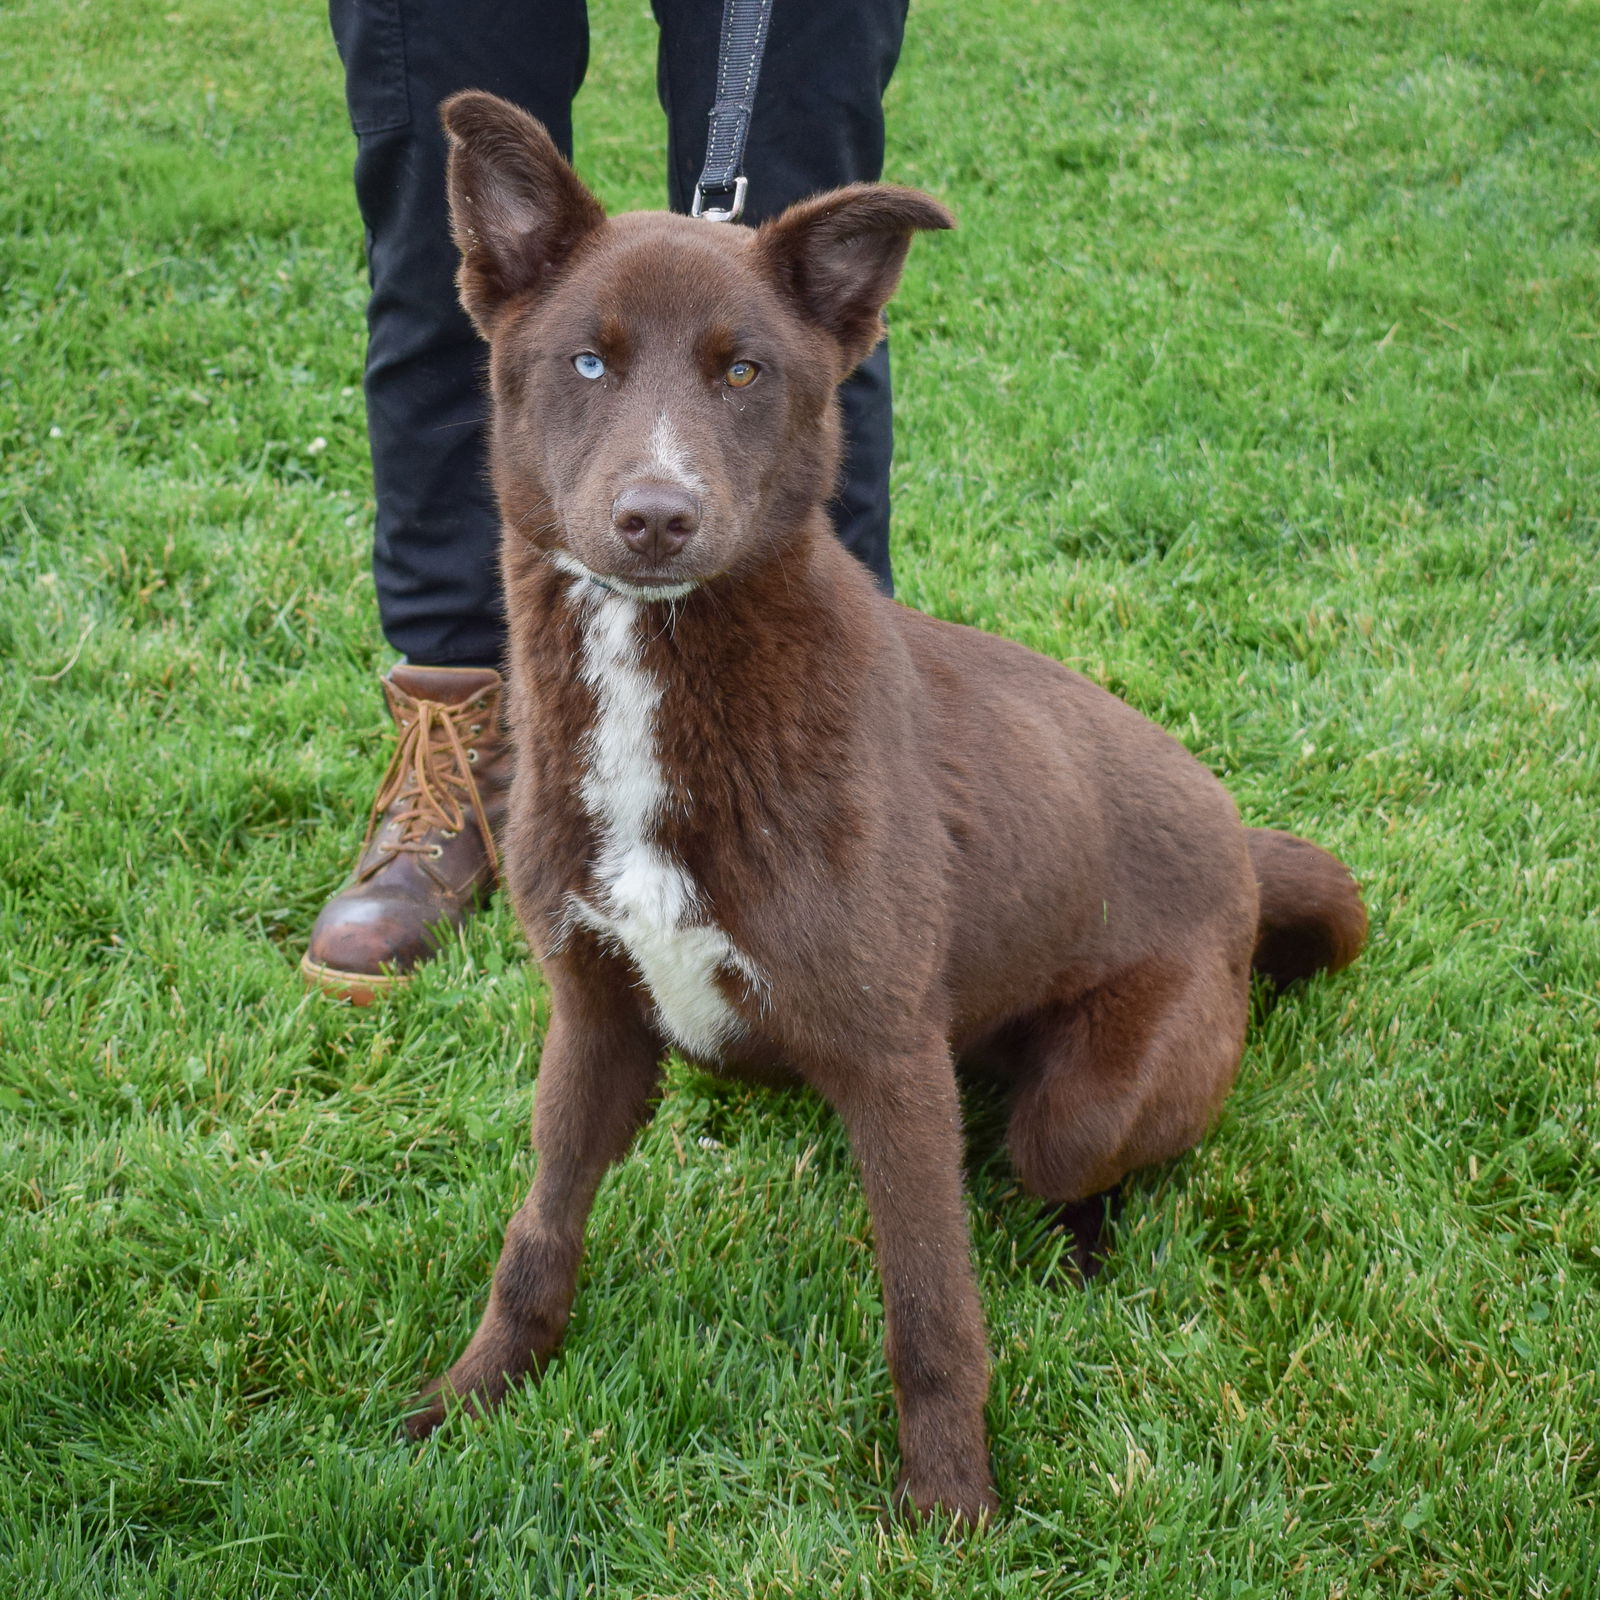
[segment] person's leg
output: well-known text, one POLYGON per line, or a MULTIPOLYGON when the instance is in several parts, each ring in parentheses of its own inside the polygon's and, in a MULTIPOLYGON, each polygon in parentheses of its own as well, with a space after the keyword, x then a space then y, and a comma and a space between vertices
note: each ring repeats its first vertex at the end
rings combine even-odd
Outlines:
POLYGON ((348 105, 358 141, 354 183, 365 230, 371 290, 365 387, 377 509, 373 564, 385 637, 411 662, 499 667, 504 641, 497 561, 498 519, 484 470, 481 425, 485 410, 482 344, 457 301, 454 279, 457 263, 445 202, 446 144, 437 113, 441 100, 461 88, 487 89, 521 105, 545 122, 557 144, 571 155, 571 104, 587 65, 587 25, 583 0, 331 0, 330 17, 346 75, 348 105))
MULTIPOLYGON (((780 0, 774 8, 744 164, 750 185, 743 221, 756 225, 801 198, 848 183, 880 179, 884 152, 883 94, 899 56, 906 14, 906 0, 780 0)), ((890 592, 888 477, 892 447, 891 392, 887 343, 881 344, 843 388, 846 455, 839 493, 830 509, 839 537, 890 592)), ((652 0, 661 31, 657 89, 668 120, 668 195, 673 209, 688 212, 705 153, 709 114, 715 94, 722 0, 652 0)))
POLYGON ((486 88, 533 110, 570 155, 570 107, 587 65, 587 25, 583 0, 330 0, 330 18, 346 75, 348 104, 358 143, 354 180, 365 231, 371 290, 365 388, 377 510, 373 563, 380 617, 387 641, 406 658, 383 682, 398 739, 354 873, 318 916, 302 967, 310 980, 362 1003, 435 950, 435 930, 449 929, 488 898, 498 875, 493 832, 504 806, 511 765, 499 725, 504 627, 498 568, 498 516, 483 468, 483 347, 457 300, 445 192, 446 144, 437 116, 440 101, 460 88, 486 88))

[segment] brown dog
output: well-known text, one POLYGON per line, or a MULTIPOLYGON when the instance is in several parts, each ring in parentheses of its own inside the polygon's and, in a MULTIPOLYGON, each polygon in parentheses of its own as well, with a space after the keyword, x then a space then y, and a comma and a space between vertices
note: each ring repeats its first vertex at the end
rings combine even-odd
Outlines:
POLYGON ((481 1327, 411 1425, 424 1434, 444 1417, 449 1395, 482 1409, 552 1357, 568 1321, 585 1224, 598 1184, 646 1118, 669 1049, 715 1070, 803 1080, 838 1109, 858 1156, 877 1239, 904 1466, 899 1494, 914 1508, 975 1519, 995 1506, 983 1419, 988 1365, 964 1209, 955 1061, 980 1061, 1012 1085, 1009 1147, 1024 1184, 1048 1201, 1078 1201, 1196 1143, 1226 1097, 1240 1058, 1252 964, 1281 981, 1351 961, 1365 936, 1360 895, 1337 860, 1293 836, 1245 829, 1220 784, 1165 733, 1091 683, 1026 648, 893 605, 833 538, 824 511, 839 460, 835 387, 874 346, 914 230, 952 226, 939 204, 908 189, 859 185, 804 202, 755 231, 656 213, 607 219, 535 121, 491 95, 465 93, 445 105, 462 301, 491 346, 494 480, 503 516, 517 770, 504 853, 510 890, 553 994, 534 1119, 538 1176, 509 1228, 481 1327))

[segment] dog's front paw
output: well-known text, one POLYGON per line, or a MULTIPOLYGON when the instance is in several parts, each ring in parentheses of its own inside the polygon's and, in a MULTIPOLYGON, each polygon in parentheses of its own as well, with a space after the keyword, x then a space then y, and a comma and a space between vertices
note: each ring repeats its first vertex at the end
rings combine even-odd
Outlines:
POLYGON ((956 1473, 904 1473, 896 1489, 894 1500, 896 1509, 910 1520, 941 1524, 952 1524, 962 1529, 975 1528, 989 1521, 997 1513, 999 1501, 986 1467, 981 1474, 967 1475, 956 1473))
POLYGON ((426 1438, 456 1409, 479 1418, 496 1408, 514 1385, 536 1379, 559 1340, 559 1331, 541 1336, 497 1311, 492 1304, 465 1351, 445 1375, 420 1392, 405 1421, 405 1431, 414 1439, 426 1438))
POLYGON ((418 1394, 403 1421, 403 1427, 407 1436, 418 1441, 426 1438, 444 1421, 447 1414, 446 1381, 442 1378, 429 1384, 418 1394))
POLYGON ((455 1409, 473 1417, 481 1417, 499 1405, 513 1381, 522 1374, 497 1368, 480 1369, 464 1357, 447 1374, 428 1385, 419 1393, 404 1421, 404 1431, 413 1440, 423 1440, 439 1427, 455 1409))

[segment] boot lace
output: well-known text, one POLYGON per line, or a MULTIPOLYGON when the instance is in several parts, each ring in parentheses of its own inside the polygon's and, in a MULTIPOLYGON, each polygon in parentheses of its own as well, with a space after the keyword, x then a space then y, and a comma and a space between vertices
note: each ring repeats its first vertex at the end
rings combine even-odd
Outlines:
POLYGON ((499 861, 494 838, 471 769, 471 757, 457 724, 475 708, 414 700, 410 719, 402 715, 402 736, 372 807, 363 848, 364 854, 393 804, 410 802, 385 820, 398 828, 398 837, 383 847, 385 854, 362 875, 367 877, 395 853, 436 854, 439 848, 425 837, 434 829, 454 837, 465 824, 469 806, 483 839, 490 868, 498 875, 499 861))

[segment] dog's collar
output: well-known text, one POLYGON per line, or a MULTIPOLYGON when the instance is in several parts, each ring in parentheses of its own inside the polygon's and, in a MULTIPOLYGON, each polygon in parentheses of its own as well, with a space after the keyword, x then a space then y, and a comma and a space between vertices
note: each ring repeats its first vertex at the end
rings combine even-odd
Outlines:
POLYGON ((555 567, 572 576, 589 581, 607 593, 643 602, 676 600, 682 598, 700 586, 697 579, 674 584, 646 586, 633 584, 621 578, 597 574, 577 558, 564 551, 550 552, 550 560, 555 567))

